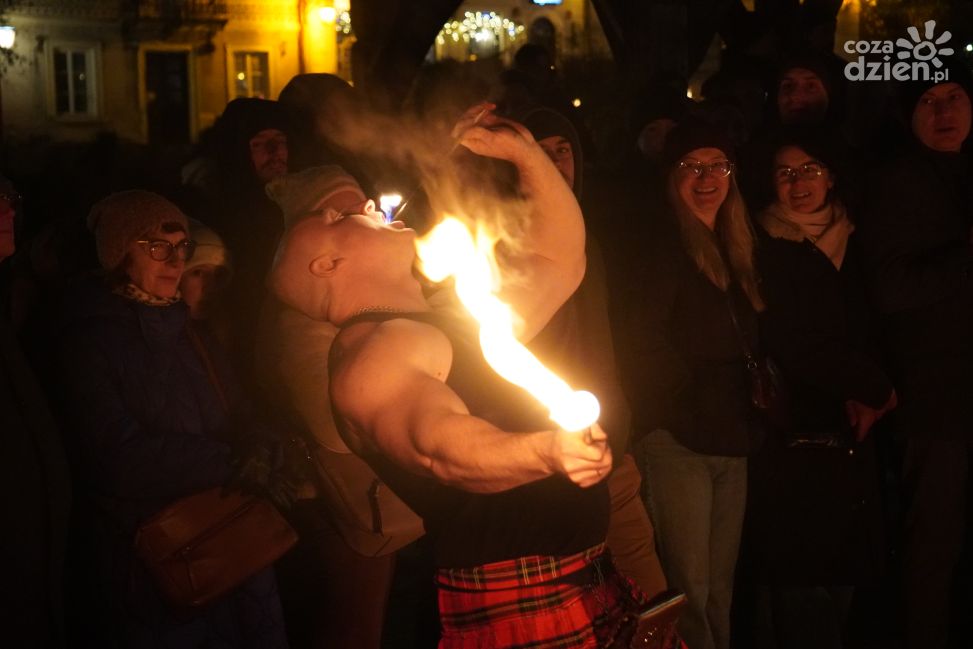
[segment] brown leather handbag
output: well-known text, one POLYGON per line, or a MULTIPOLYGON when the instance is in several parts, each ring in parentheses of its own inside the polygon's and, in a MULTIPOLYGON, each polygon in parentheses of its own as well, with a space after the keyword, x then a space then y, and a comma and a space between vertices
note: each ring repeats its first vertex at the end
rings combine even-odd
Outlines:
MULTIPOLYGON (((135 539, 136 553, 146 565, 164 596, 176 607, 196 607, 205 605, 238 586, 251 576, 271 565, 297 543, 298 535, 271 503, 262 498, 237 492, 227 492, 221 487, 216 487, 175 501, 148 520, 138 530, 135 539)), ((205 347, 190 323, 187 334, 205 369, 225 412, 229 413, 229 401, 205 347)))
POLYGON ((136 552, 153 575, 164 596, 177 607, 196 607, 205 605, 238 586, 251 576, 272 564, 297 542, 297 534, 275 508, 266 500, 236 492, 224 494, 222 488, 216 487, 174 502, 143 524, 138 530, 135 541, 136 552))

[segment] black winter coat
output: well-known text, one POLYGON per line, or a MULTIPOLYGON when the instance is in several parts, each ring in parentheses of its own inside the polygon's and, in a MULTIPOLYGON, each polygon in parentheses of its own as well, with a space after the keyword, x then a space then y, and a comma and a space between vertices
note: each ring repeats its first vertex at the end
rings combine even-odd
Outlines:
MULTIPOLYGON (((272 568, 259 572, 233 592, 205 608, 190 613, 173 611, 164 603, 146 569, 133 554, 134 533, 147 518, 175 500, 224 483, 229 474, 229 418, 197 350, 188 335, 188 307, 182 302, 163 307, 144 305, 116 295, 101 283, 81 282, 70 295, 62 326, 64 372, 73 427, 67 434, 77 455, 81 497, 92 500, 91 519, 86 520, 97 555, 88 559, 96 564, 104 596, 113 610, 112 630, 118 633, 126 647, 180 649, 191 647, 286 647, 280 607, 272 568)), ((226 361, 203 339, 231 404, 239 403, 240 395, 233 382, 226 361)))
POLYGON ((721 456, 746 456, 756 447, 762 433, 751 406, 750 383, 740 336, 731 320, 728 298, 732 299, 741 324, 752 348, 757 346, 755 313, 738 285, 732 284, 728 293, 718 288, 699 270, 686 252, 674 225, 661 224, 646 244, 640 266, 630 279, 635 287, 619 309, 624 315, 616 356, 623 373, 623 384, 633 412, 633 430, 640 436, 660 428, 670 431, 681 444, 698 453, 721 456))
POLYGON ((891 395, 892 385, 877 361, 858 248, 853 234, 840 272, 810 240, 799 242, 771 237, 759 228, 758 264, 767 308, 759 317, 764 350, 778 362, 791 398, 790 423, 786 430, 772 430, 760 451, 751 457, 745 555, 751 557, 757 581, 778 585, 845 585, 867 583, 882 572, 884 544, 879 491, 880 481, 872 436, 849 449, 786 448, 786 440, 794 434, 834 431, 853 439, 843 403, 851 398, 875 408, 883 407, 891 395))
POLYGON ((860 228, 871 288, 883 316, 890 367, 900 400, 900 420, 909 435, 973 439, 973 288, 970 230, 973 223, 973 173, 966 155, 937 153, 917 145, 913 151, 887 165, 873 182, 867 215, 860 228))
POLYGON ((0 508, 5 518, 3 540, 0 546, 8 559, 0 603, 4 612, 7 635, 11 638, 21 637, 31 646, 64 647, 63 569, 70 502, 70 476, 60 436, 40 388, 22 353, 13 331, 4 316, 0 314, 0 440, 4 461, 0 479, 0 508))

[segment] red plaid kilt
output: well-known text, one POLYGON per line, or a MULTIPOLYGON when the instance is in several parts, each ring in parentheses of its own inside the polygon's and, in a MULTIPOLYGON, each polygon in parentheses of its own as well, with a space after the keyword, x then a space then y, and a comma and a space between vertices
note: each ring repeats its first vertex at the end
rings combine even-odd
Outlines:
POLYGON ((610 646, 626 617, 636 614, 647 599, 633 581, 617 572, 604 544, 600 544, 583 552, 566 557, 532 556, 465 569, 439 569, 436 574, 440 615, 443 631, 439 649, 598 649, 610 646))

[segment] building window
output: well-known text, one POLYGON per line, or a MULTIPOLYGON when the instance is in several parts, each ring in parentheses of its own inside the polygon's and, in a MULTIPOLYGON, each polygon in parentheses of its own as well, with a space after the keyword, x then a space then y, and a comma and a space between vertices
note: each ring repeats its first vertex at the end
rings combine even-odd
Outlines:
POLYGON ((233 56, 234 62, 234 77, 235 97, 247 97, 268 98, 269 94, 268 56, 267 52, 235 52, 233 56))
POLYGON ((54 46, 52 54, 54 112, 58 116, 93 116, 97 114, 97 94, 95 80, 96 53, 94 48, 54 46))

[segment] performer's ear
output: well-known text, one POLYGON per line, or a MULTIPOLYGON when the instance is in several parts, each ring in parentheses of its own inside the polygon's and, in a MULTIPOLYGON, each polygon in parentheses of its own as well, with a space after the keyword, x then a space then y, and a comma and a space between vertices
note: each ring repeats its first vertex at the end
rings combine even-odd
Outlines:
POLYGON ((329 254, 325 254, 317 257, 310 262, 309 269, 311 274, 317 277, 329 277, 333 275, 337 269, 341 260, 340 258, 329 254))

